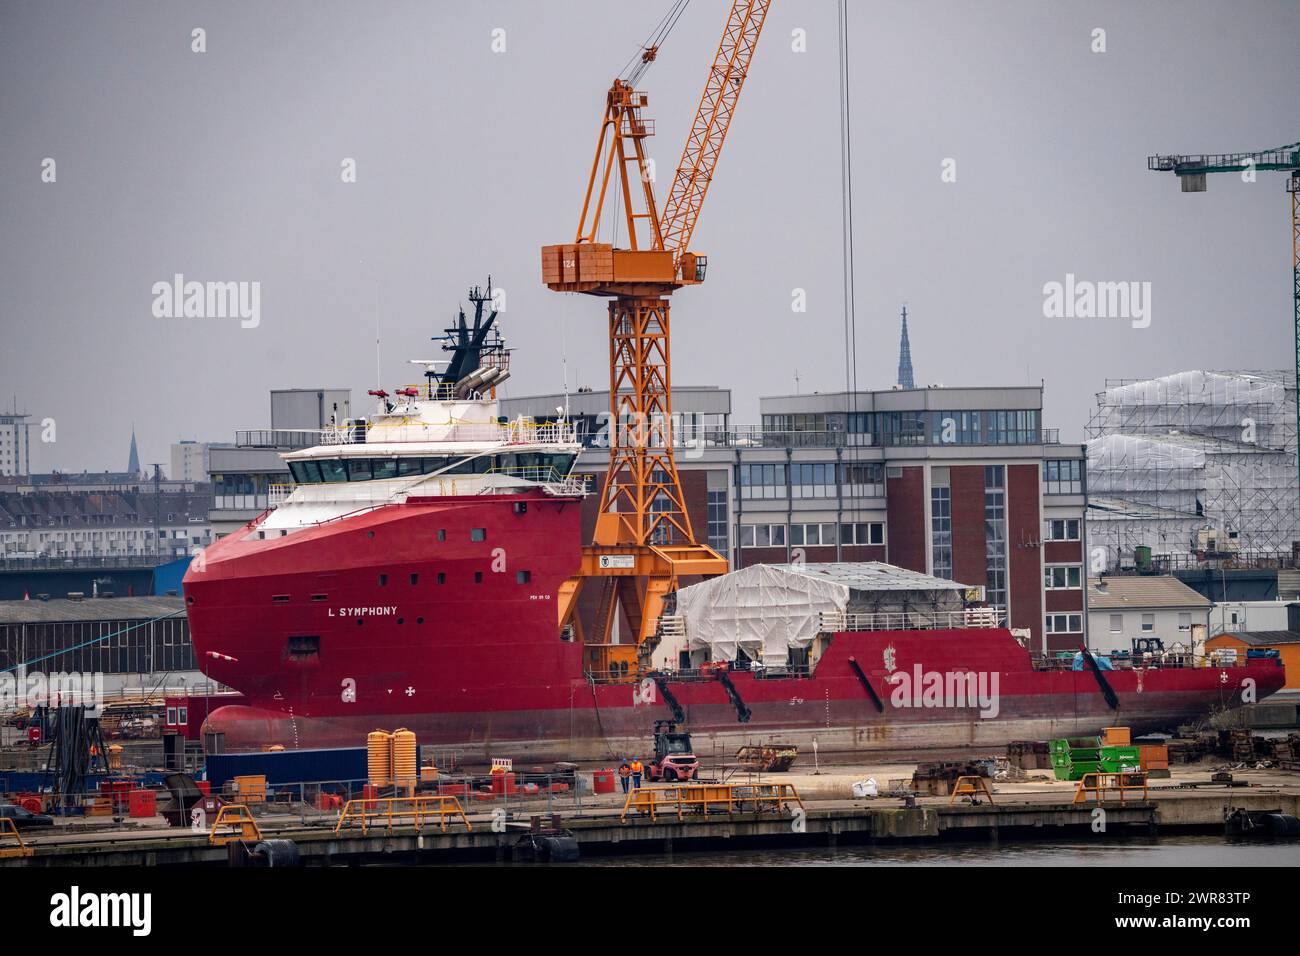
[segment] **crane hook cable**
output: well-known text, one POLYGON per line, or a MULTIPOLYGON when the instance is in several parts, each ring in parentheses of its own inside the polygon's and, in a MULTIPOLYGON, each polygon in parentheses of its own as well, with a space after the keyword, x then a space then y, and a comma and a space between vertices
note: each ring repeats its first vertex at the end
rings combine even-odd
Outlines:
POLYGON ((661 46, 666 40, 690 2, 690 0, 674 0, 673 4, 645 41, 629 59, 618 76, 633 85, 641 78, 648 67, 649 61, 644 59, 644 53, 649 50, 661 46))

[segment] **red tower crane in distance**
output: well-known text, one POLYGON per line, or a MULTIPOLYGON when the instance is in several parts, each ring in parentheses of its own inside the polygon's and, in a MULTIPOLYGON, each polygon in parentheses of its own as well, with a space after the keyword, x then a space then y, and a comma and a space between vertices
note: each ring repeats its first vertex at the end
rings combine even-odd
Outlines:
POLYGON ((654 121, 643 115, 648 96, 635 89, 689 0, 677 0, 631 65, 609 88, 575 241, 541 248, 543 281, 553 291, 582 293, 609 298, 610 389, 609 464, 601 494, 593 544, 584 547, 579 573, 560 589, 559 625, 571 626, 586 648, 585 667, 593 673, 633 679, 652 645, 665 598, 685 576, 713 576, 727 572, 727 560, 695 537, 674 458, 672 429, 669 297, 676 289, 704 281, 707 259, 689 247, 771 0, 734 0, 663 209, 657 207, 645 140, 654 133, 654 121), (594 586, 600 591, 592 630, 585 634, 577 612, 579 595, 594 586), (597 242, 597 232, 613 180, 614 242, 597 242), (620 610, 635 640, 613 644, 614 623, 620 610), (617 246, 620 225, 625 245, 617 246))

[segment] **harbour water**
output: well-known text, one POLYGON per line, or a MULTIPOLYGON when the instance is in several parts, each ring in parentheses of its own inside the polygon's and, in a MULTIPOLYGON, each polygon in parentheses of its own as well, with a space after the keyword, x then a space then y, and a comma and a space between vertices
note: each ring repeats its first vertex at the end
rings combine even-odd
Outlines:
POLYGON ((922 866, 947 865, 1097 867, 1291 867, 1300 866, 1300 846, 1296 843, 1253 843, 1229 841, 1215 835, 1180 835, 1153 839, 1079 839, 1055 842, 1017 841, 860 846, 847 846, 836 849, 810 848, 717 851, 587 858, 575 865, 618 867, 670 866, 689 867, 864 866, 922 866))

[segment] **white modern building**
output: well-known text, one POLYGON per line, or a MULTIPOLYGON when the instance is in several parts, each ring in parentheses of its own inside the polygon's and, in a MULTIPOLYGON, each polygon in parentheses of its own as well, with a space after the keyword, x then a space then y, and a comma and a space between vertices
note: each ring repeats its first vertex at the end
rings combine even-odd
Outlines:
POLYGON ((30 435, 31 425, 28 414, 15 412, 0 413, 0 476, 25 476, 31 472, 30 448, 30 435))

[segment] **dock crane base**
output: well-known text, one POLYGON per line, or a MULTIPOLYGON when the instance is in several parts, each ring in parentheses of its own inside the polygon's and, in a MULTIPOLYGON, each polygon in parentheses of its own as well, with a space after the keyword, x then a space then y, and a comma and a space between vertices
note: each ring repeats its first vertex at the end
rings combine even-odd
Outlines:
POLYGON ((666 596, 679 588, 682 578, 716 576, 728 572, 727 560, 707 546, 696 544, 646 545, 584 546, 578 573, 560 588, 559 621, 561 628, 572 626, 575 637, 585 645, 584 670, 603 678, 634 680, 650 667, 645 654, 652 647, 666 596), (596 630, 586 635, 579 619, 578 604, 581 595, 599 588, 600 602, 596 615, 596 630), (617 608, 622 607, 635 633, 625 644, 608 641, 617 608))

